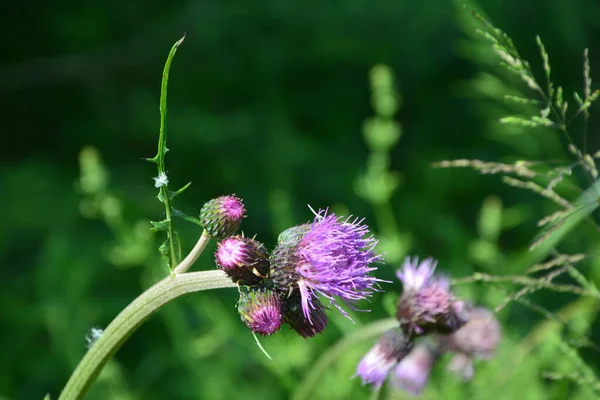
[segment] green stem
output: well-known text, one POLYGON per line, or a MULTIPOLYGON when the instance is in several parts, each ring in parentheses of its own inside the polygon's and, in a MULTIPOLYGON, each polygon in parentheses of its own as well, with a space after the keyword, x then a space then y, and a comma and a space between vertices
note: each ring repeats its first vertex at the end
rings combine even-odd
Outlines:
POLYGON ((170 267, 177 265, 177 255, 175 247, 175 241, 171 210, 172 210, 169 198, 167 187, 164 186, 160 188, 160 193, 164 200, 166 218, 167 222, 167 233, 169 242, 170 252, 170 267))
MULTIPOLYGON (((169 54, 163 70, 161 85, 161 91, 159 107, 160 113, 160 126, 158 148, 157 156, 151 160, 157 164, 159 177, 166 176, 165 160, 165 156, 168 151, 167 144, 167 92, 169 73, 172 61, 177 49, 186 37, 184 36, 173 45, 169 54)), ((177 264, 178 260, 175 245, 175 239, 172 218, 172 208, 170 200, 170 195, 166 181, 159 189, 159 199, 164 203, 167 223, 167 234, 169 243, 170 261, 170 268, 174 268, 177 264)))
POLYGON ((200 238, 194 247, 191 251, 186 257, 178 266, 174 268, 173 273, 176 274, 180 274, 185 273, 196 260, 203 251, 206 246, 210 240, 210 236, 208 232, 204 230, 200 238))
POLYGON ((188 293, 221 288, 232 288, 237 286, 221 271, 216 270, 186 273, 167 277, 144 292, 124 309, 108 326, 97 341, 91 347, 80 362, 68 381, 58 400, 73 400, 80 399, 85 395, 103 367, 118 350, 128 337, 148 318, 165 304, 178 297, 188 293))

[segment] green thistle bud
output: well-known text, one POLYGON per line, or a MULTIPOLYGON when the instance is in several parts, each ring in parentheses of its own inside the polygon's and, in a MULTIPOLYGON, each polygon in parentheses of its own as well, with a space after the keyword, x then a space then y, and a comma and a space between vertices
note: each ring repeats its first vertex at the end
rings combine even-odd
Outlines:
POLYGON ((200 213, 200 220, 203 227, 212 237, 221 239, 235 234, 239 228, 242 220, 245 216, 245 209, 242 200, 232 195, 230 196, 222 196, 211 200, 204 204, 200 213))
POLYGON ((282 321, 281 305, 278 295, 274 292, 267 290, 257 291, 241 292, 238 304, 238 311, 242 320, 253 332, 264 336, 273 334, 280 328, 282 321))

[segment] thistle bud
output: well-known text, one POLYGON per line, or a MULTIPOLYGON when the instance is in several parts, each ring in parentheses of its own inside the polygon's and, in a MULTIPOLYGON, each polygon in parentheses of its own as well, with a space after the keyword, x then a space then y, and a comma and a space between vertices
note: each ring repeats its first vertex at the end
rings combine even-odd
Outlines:
POLYGON ((280 327, 283 319, 281 310, 281 306, 279 298, 277 294, 268 290, 261 291, 241 292, 238 304, 238 311, 242 320, 253 332, 264 336, 274 334, 280 327))
POLYGON ((231 195, 232 196, 222 196, 211 200, 204 204, 200 213, 200 220, 203 227, 212 237, 221 239, 235 234, 239 228, 242 220, 245 216, 245 209, 241 199, 231 195))
POLYGON ((301 336, 305 338, 313 337, 317 334, 322 332, 326 327, 328 323, 328 319, 325 313, 324 307, 318 298, 314 299, 310 306, 310 314, 305 314, 303 310, 301 295, 299 290, 295 288, 287 298, 283 299, 283 307, 284 321, 301 336))
POLYGON ((269 270, 269 255, 264 245, 254 239, 241 236, 231 236, 218 243, 215 255, 215 261, 218 267, 224 271, 232 280, 233 282, 241 285, 252 286, 259 285, 268 274, 269 270))
POLYGON ((413 346, 413 341, 402 333, 400 329, 391 329, 384 333, 380 338, 376 344, 359 362, 355 376, 360 376, 363 384, 371 384, 377 387, 382 385, 391 369, 410 352, 413 346))

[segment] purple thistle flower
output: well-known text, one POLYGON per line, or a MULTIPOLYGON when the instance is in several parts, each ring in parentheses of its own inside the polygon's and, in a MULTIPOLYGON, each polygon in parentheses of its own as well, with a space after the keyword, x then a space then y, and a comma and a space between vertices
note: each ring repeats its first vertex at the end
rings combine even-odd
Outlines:
POLYGON ((440 350, 444 352, 454 352, 455 354, 447 368, 465 380, 469 380, 474 376, 473 358, 489 359, 493 357, 495 350, 501 339, 501 327, 499 323, 492 312, 481 307, 468 310, 469 320, 464 326, 452 334, 440 337, 440 350))
POLYGON ((405 391, 415 396, 421 394, 429 378, 429 374, 439 355, 438 351, 429 343, 424 342, 419 344, 403 359, 399 362, 391 376, 391 382, 394 387, 405 391))
POLYGON ((275 292, 264 290, 266 291, 253 291, 248 293, 242 292, 239 299, 238 308, 239 313, 243 322, 255 333, 266 336, 274 333, 280 328, 283 318, 279 297, 275 292))
POLYGON ((452 334, 440 337, 441 347, 443 351, 459 352, 468 355, 484 359, 488 359, 493 357, 495 350, 501 339, 501 327, 493 312, 483 307, 472 308, 468 311, 469 321, 463 327, 452 334))
MULTIPOLYGON (((409 257, 406 257, 401 269, 397 271, 396 276, 400 279, 403 284, 403 291, 417 291, 430 282, 433 278, 435 269, 438 263, 436 260, 431 257, 424 260, 419 264, 419 260, 418 257, 413 257, 412 261, 409 257)), ((447 279, 442 279, 443 282, 447 282, 447 279)))
POLYGON ((407 257, 401 270, 397 272, 397 276, 401 279, 404 287, 402 295, 398 303, 397 317, 403 330, 409 335, 425 335, 431 333, 449 334, 455 331, 465 324, 468 318, 465 312, 465 304, 461 301, 457 301, 450 291, 450 285, 447 277, 433 275, 438 262, 431 257, 419 263, 417 258, 411 259, 407 257))
POLYGON ((218 197, 209 201, 203 205, 200 214, 200 220, 203 227, 210 235, 216 238, 224 238, 235 234, 239 228, 242 220, 245 216, 245 209, 242 200, 232 195, 218 197))
POLYGON ((236 283, 250 286, 260 284, 268 274, 269 268, 269 255, 263 244, 251 238, 247 238, 242 236, 231 236, 218 243, 215 255, 215 262, 219 268, 223 270, 236 283))
POLYGON ((413 345, 412 340, 408 339, 399 329, 391 329, 384 333, 377 342, 361 360, 358 365, 355 377, 360 376, 363 384, 371 384, 377 387, 381 386, 385 380, 390 370, 411 351, 413 345))
POLYGON ((348 316, 337 302, 337 297, 347 304, 370 297, 381 280, 367 275, 376 268, 370 265, 383 259, 372 251, 377 242, 369 233, 368 226, 362 224, 363 220, 338 217, 332 213, 327 215, 327 210, 319 210, 312 223, 292 228, 280 234, 280 241, 271 258, 271 275, 277 288, 283 293, 298 288, 301 296, 301 304, 304 316, 312 322, 312 314, 317 308, 318 294, 330 300, 344 315, 348 316))

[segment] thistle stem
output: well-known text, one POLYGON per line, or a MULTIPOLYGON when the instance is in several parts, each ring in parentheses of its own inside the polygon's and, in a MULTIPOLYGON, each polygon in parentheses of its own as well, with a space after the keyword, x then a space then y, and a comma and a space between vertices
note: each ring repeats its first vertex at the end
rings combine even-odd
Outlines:
MULTIPOLYGON (((128 337, 148 318, 165 304, 178 297, 188 293, 221 288, 232 288, 237 286, 220 270, 185 273, 169 276, 148 289, 127 306, 108 326, 98 340, 91 347, 80 362, 68 381, 58 400, 71 400, 80 399, 85 395, 103 367, 118 350, 128 337)), ((188 260, 188 268, 202 250, 198 250, 196 256, 190 257, 194 251, 183 261, 188 260)), ((205 246, 206 242, 199 246, 204 234, 194 249, 205 246)))
POLYGON ((185 258, 182 262, 174 268, 173 273, 176 275, 185 273, 197 259, 204 249, 210 240, 210 235, 205 229, 195 246, 185 258))

